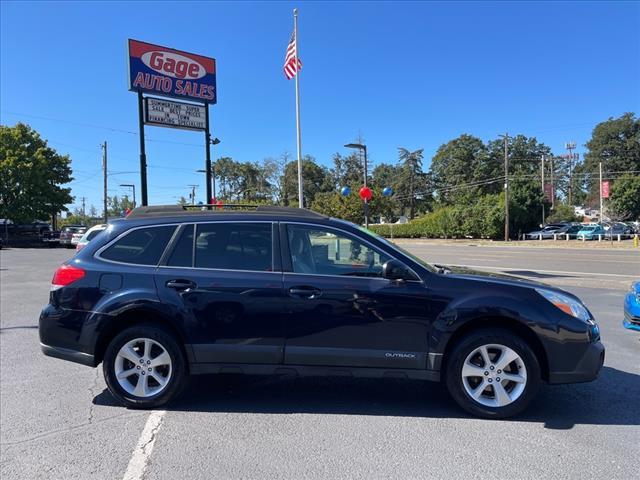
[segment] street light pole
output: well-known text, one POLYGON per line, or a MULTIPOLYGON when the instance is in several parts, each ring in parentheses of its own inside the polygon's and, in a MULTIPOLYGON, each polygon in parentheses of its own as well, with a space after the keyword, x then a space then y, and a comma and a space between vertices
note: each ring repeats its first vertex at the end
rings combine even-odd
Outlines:
MULTIPOLYGON (((364 156, 363 168, 364 176, 364 187, 367 187, 368 169, 367 147, 363 144, 354 143, 350 143, 345 145, 346 148, 350 148, 357 149, 363 152, 364 156)), ((365 227, 368 228, 369 220, 369 209, 368 202, 365 198, 364 203, 364 207, 365 227)))
POLYGON ((120 184, 121 187, 127 187, 132 189, 133 195, 133 203, 134 209, 136 206, 136 197, 135 188, 135 184, 120 184))

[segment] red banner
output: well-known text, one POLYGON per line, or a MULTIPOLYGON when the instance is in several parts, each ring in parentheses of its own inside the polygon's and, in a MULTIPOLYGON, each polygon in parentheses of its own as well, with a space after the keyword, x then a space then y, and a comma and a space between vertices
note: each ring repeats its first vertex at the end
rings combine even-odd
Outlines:
POLYGON ((551 199, 553 196, 553 188, 552 184, 548 183, 545 183, 544 188, 544 198, 547 200, 551 200, 551 199))
POLYGON ((609 198, 610 194, 610 182, 608 181, 603 181, 602 184, 602 198, 609 198))

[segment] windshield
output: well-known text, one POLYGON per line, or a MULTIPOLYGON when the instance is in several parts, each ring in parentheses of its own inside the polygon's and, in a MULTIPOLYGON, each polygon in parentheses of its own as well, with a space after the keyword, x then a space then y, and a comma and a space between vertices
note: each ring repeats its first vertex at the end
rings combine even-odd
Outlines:
POLYGON ((396 244, 392 242, 378 234, 361 226, 354 223, 339 219, 333 219, 345 224, 351 225, 367 235, 374 238, 390 247, 408 257, 428 270, 432 272, 437 273, 438 269, 429 263, 420 258, 396 244))

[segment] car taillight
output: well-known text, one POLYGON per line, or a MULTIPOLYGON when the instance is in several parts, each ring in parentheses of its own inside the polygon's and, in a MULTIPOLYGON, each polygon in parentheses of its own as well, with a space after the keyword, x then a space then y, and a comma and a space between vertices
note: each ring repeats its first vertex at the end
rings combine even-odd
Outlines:
POLYGON ((58 268, 53 277, 51 286, 51 290, 56 290, 60 288, 68 285, 78 280, 82 279, 85 275, 85 270, 81 268, 69 265, 63 265, 58 268))

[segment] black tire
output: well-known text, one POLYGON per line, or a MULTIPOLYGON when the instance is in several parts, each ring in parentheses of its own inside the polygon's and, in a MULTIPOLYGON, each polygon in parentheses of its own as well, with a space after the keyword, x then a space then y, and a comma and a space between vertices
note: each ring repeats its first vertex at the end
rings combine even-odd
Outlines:
MULTIPOLYGON (((517 335, 507 330, 496 328, 486 328, 469 333, 456 344, 446 359, 445 375, 447 388, 454 400, 465 410, 475 416, 484 418, 497 419, 505 418, 517 415, 525 409, 536 394, 540 384, 540 367, 537 357, 527 342, 517 335), (526 380, 524 388, 518 397, 511 403, 504 406, 487 406, 474 399, 467 391, 462 375, 463 364, 469 355, 481 346, 490 344, 506 346, 516 352, 519 356, 526 369, 526 380)), ((488 383, 483 400, 492 395, 495 396, 495 391, 488 383)), ((506 381, 507 388, 514 388, 515 384, 506 381)), ((511 364, 510 369, 514 368, 515 364, 511 364)))
POLYGON ((126 407, 144 409, 157 407, 165 404, 175 398, 183 389, 188 378, 188 371, 184 354, 175 338, 169 333, 163 329, 152 325, 138 325, 127 329, 118 334, 109 344, 105 352, 103 363, 103 372, 108 389, 115 398, 126 407), (147 338, 159 343, 171 357, 171 372, 165 387, 156 394, 146 397, 137 396, 125 390, 120 384, 116 377, 115 364, 118 353, 125 344, 137 338, 147 338))

